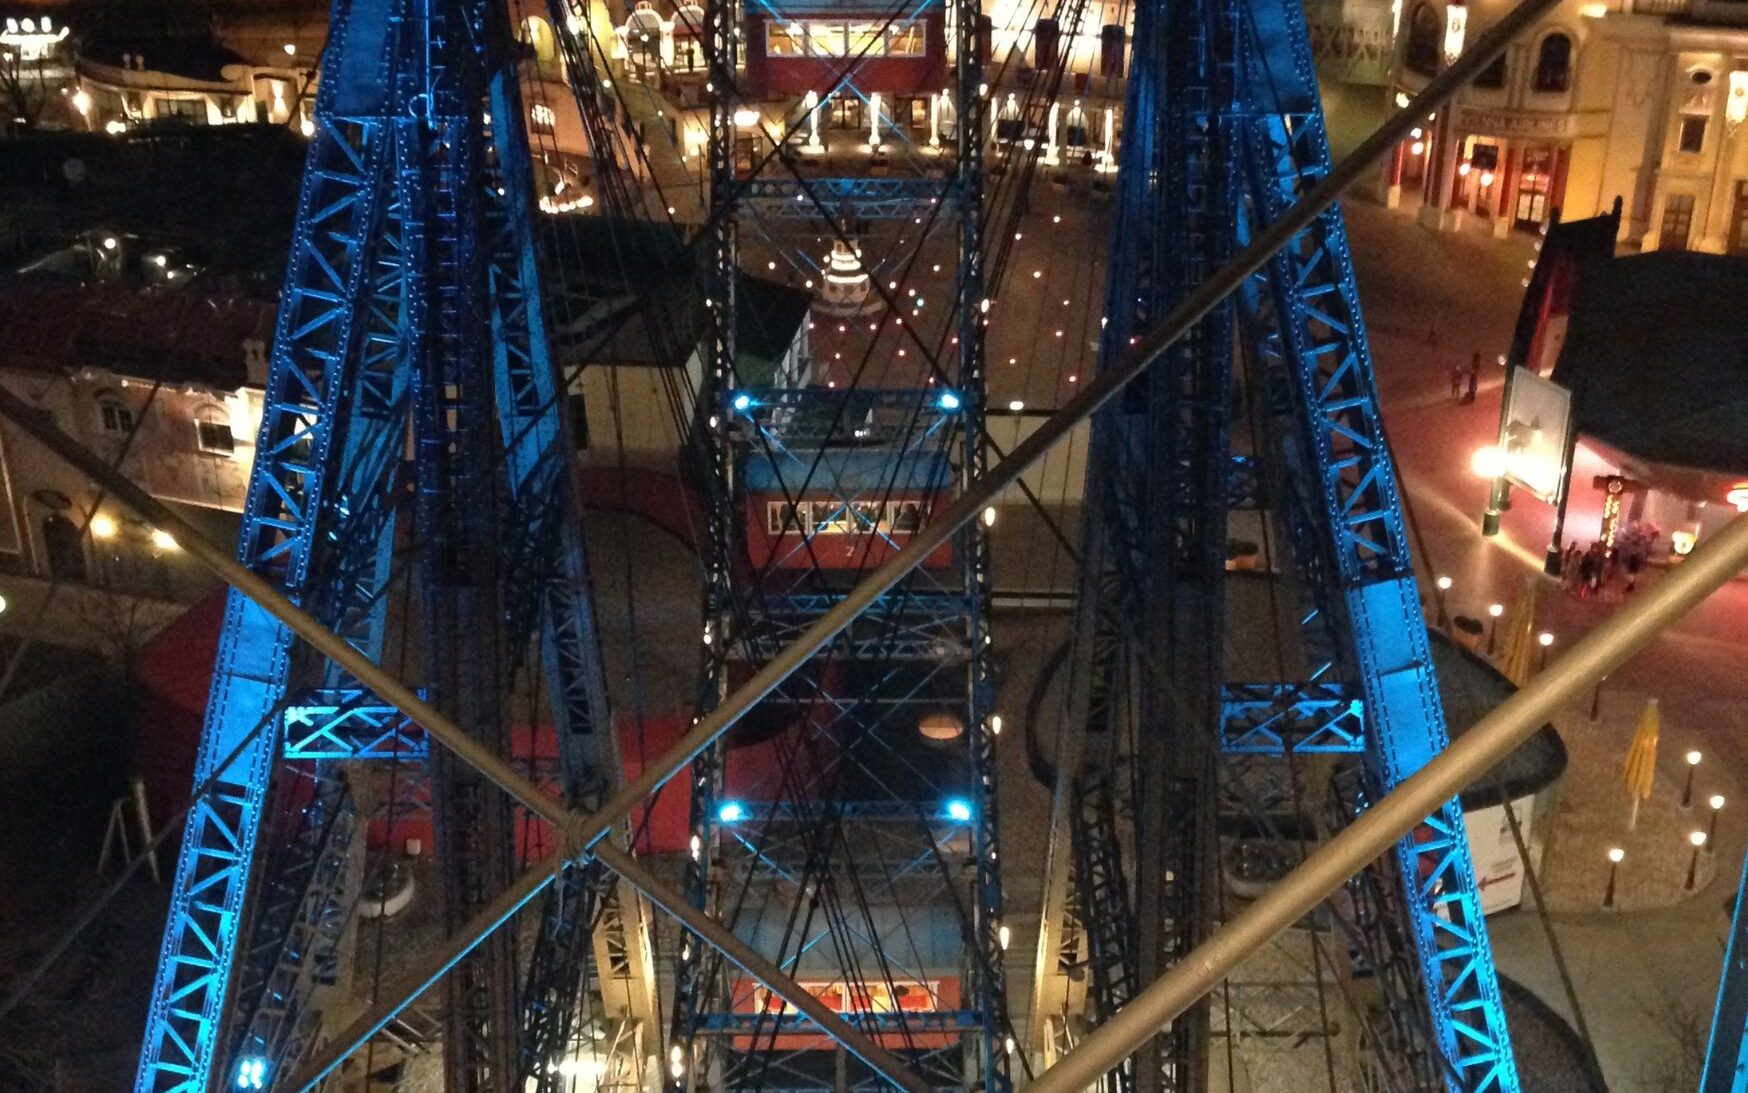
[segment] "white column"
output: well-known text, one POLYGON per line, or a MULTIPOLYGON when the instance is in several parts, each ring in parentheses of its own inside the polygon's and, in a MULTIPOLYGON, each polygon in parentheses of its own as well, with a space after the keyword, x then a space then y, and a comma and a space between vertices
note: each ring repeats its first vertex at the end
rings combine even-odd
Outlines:
POLYGON ((818 152, 823 150, 819 135, 819 116, 821 108, 818 92, 814 90, 808 90, 804 101, 809 120, 809 136, 804 150, 811 152, 818 152))
POLYGON ((1097 169, 1100 173, 1111 173, 1117 171, 1117 166, 1114 156, 1114 108, 1108 107, 1104 111, 1103 145, 1102 157, 1097 169))
POLYGON ((1060 161, 1057 138, 1059 115, 1059 103, 1053 101, 1048 110, 1046 137, 1043 159, 1043 164, 1051 166, 1058 165, 1060 161))
POLYGON ((870 95, 869 101, 870 119, 870 149, 876 151, 880 149, 880 92, 875 92, 870 95))
POLYGON ((937 94, 932 94, 930 98, 930 130, 929 145, 933 148, 940 148, 940 118, 941 100, 945 92, 937 94))

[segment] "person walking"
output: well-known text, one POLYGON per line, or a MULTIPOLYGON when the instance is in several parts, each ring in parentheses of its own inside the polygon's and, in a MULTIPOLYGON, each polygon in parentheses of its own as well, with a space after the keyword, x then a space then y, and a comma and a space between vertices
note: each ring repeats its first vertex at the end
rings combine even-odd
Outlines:
POLYGON ((1461 401, 1463 386, 1464 371, 1462 365, 1458 363, 1452 365, 1449 373, 1451 398, 1455 401, 1461 401))
POLYGON ((1465 404, 1470 404, 1476 401, 1478 389, 1478 380, 1481 367, 1481 353, 1477 350, 1473 355, 1468 365, 1466 377, 1466 390, 1461 401, 1465 404))
POLYGON ((1637 577, 1644 560, 1644 549, 1636 547, 1629 551, 1623 561, 1623 568, 1625 572, 1625 591, 1628 595, 1635 590, 1637 577))
POLYGON ((1594 547, 1581 555, 1579 563, 1578 596, 1582 599, 1587 599, 1594 591, 1598 576, 1599 556, 1594 547))

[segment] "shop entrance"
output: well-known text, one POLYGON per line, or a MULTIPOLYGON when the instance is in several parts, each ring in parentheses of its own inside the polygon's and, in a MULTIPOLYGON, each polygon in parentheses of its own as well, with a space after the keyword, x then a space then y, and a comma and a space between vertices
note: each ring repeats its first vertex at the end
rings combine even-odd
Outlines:
POLYGON ((1514 225, 1519 228, 1536 229, 1546 220, 1555 155, 1551 149, 1526 148, 1523 153, 1523 165, 1513 212, 1514 225))

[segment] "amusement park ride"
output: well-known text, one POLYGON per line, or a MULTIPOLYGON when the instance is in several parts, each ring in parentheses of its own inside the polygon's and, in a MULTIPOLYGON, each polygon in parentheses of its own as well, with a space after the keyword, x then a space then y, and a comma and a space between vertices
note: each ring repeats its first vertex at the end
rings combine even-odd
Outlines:
MULTIPOLYGON (((1296 0, 1137 0, 1114 163, 1087 126, 1060 126, 1068 49, 1042 54, 1021 92, 991 91, 989 24, 977 0, 778 0, 688 8, 683 89, 707 110, 705 216, 687 230, 704 306, 685 448, 702 518, 703 606, 694 730, 632 779, 618 751, 572 474, 568 391, 550 350, 556 260, 536 205, 516 32, 499 0, 335 0, 237 560, 350 648, 318 655, 283 611, 231 590, 135 1091, 391 1087, 409 1050, 433 1044, 445 1090, 1008 1090, 1109 1020, 1219 923, 1224 847, 1261 831, 1283 846, 1327 837, 1434 758, 1448 743, 1340 213, 1333 206, 1293 228, 1272 258, 1095 415, 1078 547, 1080 579, 1057 719, 1048 859, 1037 904, 1004 902, 987 527, 980 519, 931 537, 930 525, 990 479, 984 340, 1027 174, 1043 156, 1082 155, 1107 179, 1112 222, 1098 367, 1107 373, 1239 251, 1274 228, 1331 167, 1304 19, 1296 0), (359 916, 385 903, 363 875, 373 767, 426 787, 445 943, 392 988, 362 985, 359 916), (849 382, 750 368, 736 346, 749 250, 825 280, 816 315, 873 327, 849 382), (1277 677, 1228 679, 1227 520, 1238 510, 1264 512, 1285 545, 1279 583, 1299 623, 1277 677), (690 798, 685 841, 668 859, 642 854, 627 814, 678 769, 690 798), (522 677, 542 678, 557 769, 516 766, 507 697, 522 677), (956 262, 942 320, 921 322, 904 289, 924 260, 956 262), (1006 980, 1011 932, 1036 915, 1038 939, 1028 1006, 1006 980), (821 154, 820 117, 842 108, 868 135, 859 160, 821 154), (378 1074, 341 1064, 357 1048, 397 1062, 378 1074), (900 345, 923 371, 885 368, 900 345)), ((1325 905, 1357 999, 1354 1086, 1515 1093, 1519 1086, 1458 804, 1451 799, 1325 905)), ((626 222, 672 214, 627 126, 629 92, 680 58, 612 69, 585 10, 552 0, 551 20, 597 170, 597 215, 626 222)), ((1101 1080, 1110 1093, 1200 1092, 1210 1085, 1210 1040, 1236 1018, 1202 1000, 1101 1080)), ((1076 40, 1087 5, 1063 0, 1050 18, 1076 40)))

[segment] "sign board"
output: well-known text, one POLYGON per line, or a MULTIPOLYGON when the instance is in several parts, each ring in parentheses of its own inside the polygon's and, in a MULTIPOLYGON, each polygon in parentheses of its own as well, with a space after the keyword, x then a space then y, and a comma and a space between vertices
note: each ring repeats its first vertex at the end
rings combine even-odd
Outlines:
POLYGON ((1313 57, 1324 78, 1347 83, 1382 85, 1387 82, 1393 47, 1394 18, 1391 4, 1385 0, 1306 0, 1304 7, 1313 57))
MULTIPOLYGON (((1522 902, 1525 882, 1523 865, 1504 807, 1497 805, 1464 812, 1464 824, 1470 845, 1482 912, 1486 915, 1516 907, 1522 902)), ((1521 797, 1511 802, 1525 845, 1530 851, 1533 864, 1539 865, 1540 855, 1533 834, 1535 799, 1534 794, 1521 797)))
POLYGON ((1556 502, 1564 472, 1567 432, 1570 427, 1570 391, 1524 367, 1517 367, 1512 378, 1499 445, 1504 457, 1504 474, 1509 481, 1547 503, 1556 502))

